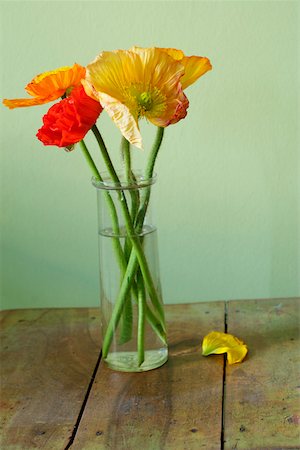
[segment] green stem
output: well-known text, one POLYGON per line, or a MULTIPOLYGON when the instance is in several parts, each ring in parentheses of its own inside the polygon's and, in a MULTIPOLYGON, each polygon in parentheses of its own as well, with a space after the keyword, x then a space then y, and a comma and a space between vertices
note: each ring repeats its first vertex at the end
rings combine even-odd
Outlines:
POLYGON ((145 326, 145 308, 146 300, 145 289, 143 279, 139 270, 137 275, 138 295, 138 337, 137 341, 138 355, 138 365, 140 366, 144 362, 145 356, 144 344, 145 326))
MULTIPOLYGON (((144 334, 145 312, 145 303, 146 299, 144 282, 140 271, 138 271, 137 276, 138 302, 138 358, 140 366, 144 360, 144 334)), ((125 342, 130 339, 132 331, 132 323, 133 317, 131 300, 130 296, 127 296, 122 317, 121 342, 125 342)), ((133 183, 136 179, 132 171, 131 164, 130 144, 125 137, 122 137, 121 146, 125 169, 125 180, 127 184, 133 183)), ((133 224, 135 222, 137 213, 139 208, 139 191, 135 189, 129 190, 131 201, 131 219, 133 224)), ((128 262, 132 247, 131 242, 129 238, 126 238, 124 249, 125 256, 128 262)))
MULTIPOLYGON (((136 178, 132 170, 131 165, 130 142, 124 137, 122 137, 121 145, 122 153, 124 161, 125 173, 125 180, 127 184, 131 183, 136 182, 136 178)), ((130 189, 131 203, 131 217, 133 224, 135 221, 139 206, 139 192, 135 189, 130 189)))
MULTIPOLYGON (((166 344, 165 333, 159 321, 149 308, 146 308, 146 317, 151 326, 156 333, 161 339, 166 344)), ((100 181, 103 181, 101 176, 88 150, 84 141, 83 140, 79 142, 80 147, 85 158, 95 178, 100 181)), ((109 193, 105 191, 105 197, 111 214, 114 233, 119 236, 119 227, 118 218, 114 203, 109 193)), ((126 274, 127 263, 120 243, 118 238, 114 238, 113 241, 115 251, 117 258, 122 274, 126 274)), ((132 288, 135 298, 138 299, 138 294, 137 287, 133 281, 132 288)), ((133 274, 133 276, 136 270, 135 267, 133 274)))
MULTIPOLYGON (((103 342, 102 347, 102 353, 104 360, 107 356, 114 334, 119 322, 124 306, 124 299, 128 293, 131 287, 132 279, 136 272, 138 267, 137 259, 133 251, 129 260, 125 274, 123 278, 120 290, 111 316, 103 342)), ((154 330, 158 335, 165 344, 166 342, 166 338, 165 329, 161 321, 154 315, 150 309, 146 305, 146 315, 147 319, 151 325, 154 330)))
POLYGON ((84 141, 82 139, 79 143, 80 147, 85 158, 95 178, 100 181, 103 181, 99 172, 88 150, 84 141))
POLYGON ((164 129, 163 127, 159 127, 158 126, 156 135, 155 140, 152 147, 146 168, 145 173, 145 178, 148 179, 152 177, 153 173, 154 167, 158 153, 159 150, 163 139, 164 133, 164 129))
MULTIPOLYGON (((131 298, 130 291, 126 297, 124 308, 122 316, 120 336, 120 344, 123 344, 127 342, 131 339, 132 335, 133 315, 131 298)), ((125 181, 128 185, 132 181, 131 170, 131 166, 130 143, 122 136, 121 147, 121 151, 124 162, 125 181)), ((126 237, 124 245, 124 255, 127 262, 128 262, 131 250, 131 244, 130 239, 126 237)), ((132 209, 131 216, 134 221, 133 214, 135 214, 134 207, 135 197, 134 192, 130 189, 132 209)))
POLYGON ((99 145, 102 156, 109 173, 113 182, 120 185, 120 181, 114 167, 109 155, 108 151, 101 135, 96 125, 93 125, 92 130, 99 145))
MULTIPOLYGON (((134 251, 138 260, 144 280, 152 302, 164 325, 164 313, 163 308, 157 294, 146 259, 139 239, 136 235, 131 219, 126 199, 124 192, 120 189, 119 194, 119 199, 124 218, 127 233, 130 238, 133 248, 132 252, 134 251)), ((112 181, 118 185, 120 185, 120 181, 110 158, 106 146, 98 129, 95 124, 92 128, 92 130, 99 144, 102 155, 111 177, 112 181)))
MULTIPOLYGON (((158 126, 155 140, 152 147, 146 168, 145 173, 145 179, 151 179, 153 176, 154 167, 159 150, 163 139, 164 133, 164 128, 158 126)), ((136 222, 137 226, 137 232, 140 232, 142 228, 149 203, 151 190, 151 186, 149 186, 143 191, 142 205, 139 211, 136 222)))
POLYGON ((124 159, 125 173, 125 179, 128 184, 130 182, 132 178, 131 173, 131 162, 130 145, 129 141, 124 137, 122 137, 121 145, 122 153, 124 159))
POLYGON ((127 265, 127 268, 125 272, 117 298, 109 321, 105 335, 103 340, 102 349, 102 353, 104 360, 107 356, 114 334, 115 330, 116 330, 124 308, 125 302, 126 297, 131 287, 131 278, 134 274, 136 270, 136 266, 137 262, 134 254, 133 253, 127 265))
MULTIPOLYGON (((103 182, 103 180, 90 154, 85 143, 82 139, 79 143, 84 156, 95 178, 100 181, 103 182)), ((110 212, 112 219, 113 229, 114 233, 118 235, 119 233, 119 226, 117 212, 114 204, 110 194, 108 193, 110 192, 105 192, 105 196, 110 212)))
MULTIPOLYGON (((84 141, 82 139, 79 143, 83 154, 95 178, 100 181, 104 181, 103 180, 90 154, 84 141)), ((105 192, 105 197, 111 215, 112 221, 112 225, 114 233, 118 236, 119 234, 119 227, 118 218, 115 206, 110 194, 107 192, 105 192)), ((114 250, 121 269, 124 273, 126 266, 126 261, 123 262, 124 257, 122 247, 118 238, 114 236, 113 241, 114 250)))
POLYGON ((160 320, 159 320, 148 306, 146 302, 145 307, 146 317, 151 326, 158 336, 166 346, 167 343, 166 338, 166 333, 165 329, 162 325, 160 320))

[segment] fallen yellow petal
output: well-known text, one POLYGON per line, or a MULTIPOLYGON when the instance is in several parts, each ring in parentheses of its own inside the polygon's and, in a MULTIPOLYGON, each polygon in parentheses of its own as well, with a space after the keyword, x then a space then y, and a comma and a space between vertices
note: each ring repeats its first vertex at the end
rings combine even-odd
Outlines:
POLYGON ((202 347, 202 355, 207 356, 211 354, 220 354, 227 353, 228 364, 232 364, 240 362, 244 359, 248 351, 247 346, 240 340, 236 337, 230 334, 219 332, 213 331, 206 335, 203 340, 202 347))

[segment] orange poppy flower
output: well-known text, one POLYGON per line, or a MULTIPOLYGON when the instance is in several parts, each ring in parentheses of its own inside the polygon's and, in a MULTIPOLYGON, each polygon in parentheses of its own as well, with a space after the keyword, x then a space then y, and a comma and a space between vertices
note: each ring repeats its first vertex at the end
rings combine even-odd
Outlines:
POLYGON ((26 107, 44 104, 56 100, 65 94, 67 90, 80 84, 85 75, 85 68, 75 63, 72 67, 67 66, 37 75, 25 88, 26 92, 34 98, 10 99, 4 99, 3 104, 9 108, 12 109, 20 107, 26 107))

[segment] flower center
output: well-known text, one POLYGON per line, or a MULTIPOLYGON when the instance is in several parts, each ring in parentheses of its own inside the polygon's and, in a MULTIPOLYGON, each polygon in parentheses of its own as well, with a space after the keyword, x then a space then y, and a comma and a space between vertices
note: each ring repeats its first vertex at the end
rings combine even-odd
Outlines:
POLYGON ((160 116, 166 109, 166 98, 157 87, 149 86, 147 90, 145 88, 141 83, 131 85, 124 90, 124 95, 125 103, 129 108, 132 114, 138 119, 145 117, 147 118, 156 117, 160 116))
POLYGON ((143 92, 138 96, 137 101, 142 111, 140 112, 143 112, 150 111, 153 103, 152 101, 151 94, 148 92, 143 92))
POLYGON ((71 95, 71 93, 74 88, 74 86, 70 86, 66 89, 65 94, 66 98, 67 97, 71 95))

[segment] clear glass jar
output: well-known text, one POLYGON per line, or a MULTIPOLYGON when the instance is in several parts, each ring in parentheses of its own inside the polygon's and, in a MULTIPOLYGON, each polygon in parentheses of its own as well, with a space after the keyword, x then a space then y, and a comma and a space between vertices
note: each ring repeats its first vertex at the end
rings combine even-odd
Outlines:
POLYGON ((149 202, 153 185, 156 181, 156 177, 146 180, 139 173, 135 173, 130 182, 125 181, 123 174, 118 174, 118 182, 114 181, 106 174, 101 174, 102 181, 93 179, 93 184, 97 190, 100 288, 101 320, 103 340, 102 355, 109 367, 114 370, 136 372, 145 371, 159 367, 167 361, 168 353, 159 269, 157 237, 157 230, 151 220, 149 202))

